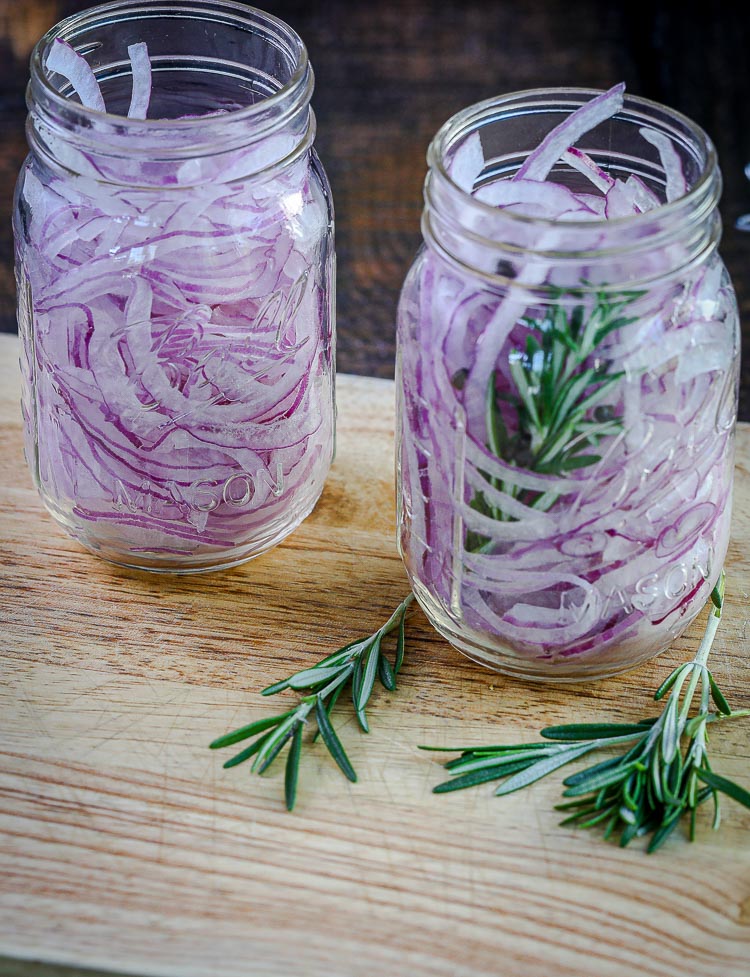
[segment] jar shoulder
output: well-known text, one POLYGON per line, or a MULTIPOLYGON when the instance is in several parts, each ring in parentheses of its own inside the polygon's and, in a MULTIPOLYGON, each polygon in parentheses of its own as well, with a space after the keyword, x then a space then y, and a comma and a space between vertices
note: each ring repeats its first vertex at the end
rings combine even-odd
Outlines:
POLYGON ((20 170, 15 190, 14 225, 17 241, 38 246, 47 254, 58 254, 70 247, 72 239, 96 242, 107 238, 107 253, 113 256, 127 248, 155 245, 161 250, 175 244, 211 250, 220 241, 234 238, 240 250, 277 239, 287 240, 295 249, 310 250, 332 234, 333 209, 330 185, 318 158, 312 154, 262 179, 256 177, 217 184, 150 186, 127 186, 60 171, 29 154, 20 170))

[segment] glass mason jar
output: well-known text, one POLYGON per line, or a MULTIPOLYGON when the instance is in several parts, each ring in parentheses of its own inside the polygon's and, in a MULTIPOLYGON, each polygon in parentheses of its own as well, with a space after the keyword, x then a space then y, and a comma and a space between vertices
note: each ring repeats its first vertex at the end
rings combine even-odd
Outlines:
POLYGON ((656 104, 628 96, 615 117, 596 126, 576 143, 602 186, 627 180, 655 204, 650 210, 606 220, 585 168, 557 159, 550 181, 591 201, 593 213, 552 219, 532 209, 491 206, 541 140, 596 92, 564 89, 512 94, 470 107, 444 124, 429 148, 421 249, 405 282, 399 306, 397 373, 399 520, 400 549, 417 599, 437 630, 467 656, 506 673, 531 679, 569 681, 615 674, 663 651, 701 610, 718 578, 728 545, 739 359, 738 315, 733 290, 718 253, 720 176, 713 147, 705 134, 687 118, 656 104), (473 193, 452 175, 481 145, 484 162, 473 193), (687 185, 670 203, 660 201, 682 175, 687 185))
POLYGON ((302 40, 284 22, 252 8, 223 0, 193 0, 189 5, 122 1, 87 10, 58 24, 32 52, 27 133, 31 151, 18 180, 14 221, 27 458, 45 505, 56 520, 83 545, 110 561, 136 568, 188 572, 232 566, 263 552, 287 536, 314 508, 329 469, 334 447, 334 286, 333 211, 328 180, 314 151, 313 76, 302 40), (58 37, 83 54, 97 77, 107 112, 81 105, 67 77, 50 69, 47 61, 58 37), (153 81, 147 119, 126 118, 129 102, 147 82, 142 59, 129 60, 128 46, 146 42, 153 81))

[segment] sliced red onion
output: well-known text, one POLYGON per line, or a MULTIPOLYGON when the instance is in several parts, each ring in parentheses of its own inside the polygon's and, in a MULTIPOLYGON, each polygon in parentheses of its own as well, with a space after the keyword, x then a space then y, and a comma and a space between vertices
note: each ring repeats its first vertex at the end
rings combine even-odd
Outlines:
POLYGON ((556 218, 565 213, 594 213, 569 190, 563 186, 552 183, 528 179, 498 181, 479 188, 474 194, 476 199, 494 206, 517 209, 521 212, 531 215, 534 207, 540 215, 549 218, 553 213, 556 218))
POLYGON ((605 197, 606 202, 605 209, 605 217, 608 219, 614 219, 636 215, 639 211, 634 202, 632 195, 621 181, 613 181, 612 185, 607 191, 605 197))
POLYGON ((463 142, 454 155, 449 166, 449 174, 455 183, 463 190, 468 193, 472 192, 485 163, 483 151, 479 134, 474 132, 463 142))
POLYGON ((50 47, 46 60, 46 67, 47 71, 59 74, 68 80, 84 106, 102 112, 106 111, 104 100, 95 74, 85 59, 74 50, 69 43, 57 37, 50 47))
MULTIPOLYGON (((29 355, 38 362, 37 408, 39 475, 42 490, 78 538, 107 551, 184 556, 197 563, 250 541, 262 549, 286 523, 300 521, 316 501, 331 460, 333 405, 327 299, 324 283, 328 215, 305 156, 273 172, 271 168, 295 146, 295 136, 285 132, 224 155, 187 161, 167 186, 141 155, 114 165, 115 186, 101 178, 101 163, 60 141, 60 159, 82 175, 74 180, 47 170, 40 180, 33 162, 23 175, 22 196, 27 225, 27 250, 24 266, 34 298, 34 348, 29 355), (265 170, 257 181, 246 175, 265 170)), ((53 47, 46 67, 70 79, 84 104, 104 110, 103 100, 92 105, 90 85, 98 87, 86 61, 61 42, 53 47)), ((129 46, 133 77, 130 118, 146 118, 151 91, 151 70, 145 43, 129 46)))
POLYGON ((657 149, 665 174, 666 185, 665 189, 667 201, 671 202, 685 195, 687 191, 687 183, 683 171, 681 161, 672 141, 665 133, 644 127, 639 130, 641 135, 657 149))
POLYGON ((565 151, 571 147, 583 135, 602 122, 606 121, 622 108, 625 85, 621 83, 583 105, 552 130, 534 151, 530 153, 515 175, 513 179, 527 179, 544 180, 565 151))
POLYGON ((586 208, 600 218, 605 217, 606 203, 606 197, 591 193, 577 192, 575 195, 581 204, 585 205, 586 208))
MULTIPOLYGON (((665 203, 639 176, 614 177, 573 143, 622 108, 624 87, 620 84, 569 116, 532 152, 512 180, 499 179, 474 189, 485 164, 476 132, 452 157, 448 172, 463 190, 508 216, 507 224, 467 208, 466 224, 489 245, 455 237, 461 261, 515 284, 486 286, 427 248, 406 280, 400 310, 400 328, 410 339, 400 344, 404 388, 401 403, 401 480, 404 510, 409 514, 404 545, 409 573, 467 633, 489 636, 524 661, 564 663, 572 657, 595 660, 597 669, 656 652, 700 610, 727 548, 731 486, 731 433, 732 349, 728 337, 734 324, 730 286, 717 256, 680 282, 666 280, 632 297, 626 315, 636 321, 606 337, 597 356, 615 362, 623 377, 609 395, 622 419, 622 430, 600 444, 601 462, 558 478, 504 461, 489 449, 486 422, 487 390, 492 378, 501 394, 513 391, 507 349, 525 349, 528 320, 543 318, 545 306, 534 299, 535 286, 574 287, 590 277, 585 268, 543 258, 543 252, 574 250, 580 228, 568 229, 568 221, 594 220, 588 240, 592 254, 614 241, 606 221, 619 219, 618 234, 627 234, 627 221, 665 203), (559 163, 586 177, 590 190, 577 192, 547 177, 559 163), (502 242, 509 259, 485 269, 477 258, 502 242), (484 552, 467 548, 467 533, 486 541, 484 552), (545 218, 544 227, 512 216, 545 218), (529 504, 539 494, 547 504, 529 504)), ((642 133, 657 148, 665 172, 667 201, 686 193, 687 185, 676 149, 667 137, 648 129, 642 133)), ((633 262, 623 280, 655 279, 681 258, 679 242, 671 250, 647 253, 633 262)), ((504 422, 511 438, 518 420, 509 406, 504 422)), ((590 310, 594 297, 588 294, 577 300, 590 310)))
POLYGON ((586 153, 572 146, 562 154, 561 159, 573 168, 587 177, 601 193, 606 194, 615 184, 615 180, 600 167, 586 153))
POLYGON ((625 186, 631 195, 633 202, 638 210, 644 213, 659 206, 660 202, 658 196, 637 176, 631 173, 625 182, 625 186))
POLYGON ((151 96, 152 81, 151 76, 151 64, 146 43, 139 42, 128 47, 128 54, 131 62, 133 82, 131 100, 128 112, 128 117, 139 119, 146 119, 151 96))

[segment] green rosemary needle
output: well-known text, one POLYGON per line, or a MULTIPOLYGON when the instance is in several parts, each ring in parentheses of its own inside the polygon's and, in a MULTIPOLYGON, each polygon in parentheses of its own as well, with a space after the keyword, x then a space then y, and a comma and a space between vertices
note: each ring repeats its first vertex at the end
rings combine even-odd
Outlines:
MULTIPOLYGON (((520 790, 573 761, 602 748, 627 747, 620 754, 604 759, 565 778, 564 802, 555 808, 566 813, 562 823, 585 827, 603 826, 606 839, 617 833, 623 847, 634 838, 650 834, 647 852, 658 850, 684 817, 689 818, 689 837, 693 841, 697 808, 710 798, 714 805, 713 827, 718 829, 720 817, 720 792, 750 808, 750 792, 712 771, 707 752, 708 725, 750 715, 750 710, 732 711, 706 664, 720 620, 723 602, 724 574, 711 595, 712 604, 704 637, 693 660, 677 667, 655 693, 655 701, 668 700, 661 716, 634 723, 588 723, 553 726, 541 731, 542 741, 524 744, 446 750, 462 754, 444 765, 453 778, 433 788, 436 793, 446 793, 501 779, 495 793, 500 796, 520 790), (700 688, 697 712, 690 717, 693 701, 700 688)), ((431 750, 446 748, 420 747, 431 750)))
POLYGON ((405 650, 405 618, 407 610, 414 598, 411 593, 401 603, 383 626, 372 634, 347 645, 311 666, 267 687, 261 694, 270 696, 288 689, 308 692, 295 707, 279 714, 256 721, 217 738, 210 745, 210 749, 220 749, 254 737, 254 742, 223 764, 227 769, 254 757, 250 771, 261 774, 268 770, 288 743, 285 777, 285 798, 287 809, 291 811, 295 805, 305 726, 314 718, 317 728, 313 741, 320 735, 326 747, 343 774, 352 782, 358 780, 355 771, 331 723, 331 714, 343 690, 349 686, 356 716, 362 732, 369 732, 366 710, 377 679, 389 692, 396 689, 396 677, 402 666, 405 650), (393 631, 397 631, 393 662, 386 656, 382 640, 393 631))
MULTIPOLYGON (((595 293, 592 307, 569 303, 583 295, 579 289, 558 290, 559 303, 550 306, 542 317, 523 319, 528 331, 524 348, 513 349, 509 355, 510 378, 504 379, 497 372, 491 375, 486 392, 485 413, 488 451, 516 469, 558 475, 599 463, 598 443, 622 430, 622 419, 616 413, 614 388, 623 375, 613 371, 610 359, 595 355, 608 335, 637 321, 637 316, 626 316, 627 308, 641 293, 629 292, 615 299, 604 292, 595 293)), ((557 495, 523 489, 510 477, 504 481, 483 473, 490 486, 531 507, 545 511, 556 503, 557 495)), ((493 519, 512 522, 514 518, 488 502, 483 491, 477 491, 469 504, 476 510, 493 519)), ((493 541, 470 530, 465 541, 467 551, 486 551, 493 541)), ((452 380, 458 388, 466 378, 458 373, 452 380)))

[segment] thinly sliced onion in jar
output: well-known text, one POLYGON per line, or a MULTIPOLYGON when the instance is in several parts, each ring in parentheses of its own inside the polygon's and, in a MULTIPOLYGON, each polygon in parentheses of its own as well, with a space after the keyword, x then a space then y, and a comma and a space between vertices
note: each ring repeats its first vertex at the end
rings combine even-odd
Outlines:
POLYGON ((49 72, 53 72, 61 75, 68 80, 84 106, 102 112, 106 111, 104 100, 96 76, 84 58, 77 53, 68 42, 56 37, 52 44, 46 59, 46 68, 49 72))
POLYGON ((665 173, 666 183, 666 200, 670 202, 684 196, 687 191, 687 185, 679 156, 671 139, 664 133, 644 127, 639 130, 642 137, 654 146, 658 151, 661 163, 665 173))
MULTIPOLYGON (((699 269, 686 282, 623 293, 622 325, 606 335, 597 351, 596 363, 616 362, 623 378, 606 389, 608 409, 622 420, 622 430, 597 444, 595 463, 562 476, 542 473, 501 457, 491 446, 487 420, 488 389, 492 380, 508 439, 517 434, 518 420, 509 404, 513 383, 506 350, 524 350, 530 322, 541 322, 548 308, 534 288, 552 286, 569 313, 577 303, 589 315, 598 297, 579 266, 578 277, 561 278, 561 262, 540 259, 539 253, 571 248, 566 222, 593 219, 602 251, 612 242, 607 220, 627 221, 682 196, 688 189, 677 148, 665 134, 647 128, 641 135, 657 149, 664 174, 664 194, 635 174, 620 178, 574 143, 620 110, 624 99, 620 84, 573 112, 532 151, 513 178, 478 183, 485 165, 477 132, 449 160, 449 174, 468 195, 507 214, 546 219, 541 229, 529 221, 510 221, 515 247, 494 271, 508 283, 501 289, 454 270, 428 249, 421 263, 417 304, 405 312, 417 339, 403 348, 403 372, 418 384, 404 399, 403 489, 412 517, 409 561, 420 579, 471 628, 507 641, 521 657, 562 660, 576 655, 605 657, 622 641, 660 648, 678 622, 695 614, 707 597, 710 576, 726 549, 727 520, 720 517, 730 502, 730 466, 725 462, 730 431, 715 426, 727 393, 718 378, 730 374, 722 307, 727 285, 718 259, 699 269), (586 178, 586 190, 575 189, 581 181, 557 179, 566 169, 586 178)), ((644 279, 656 278, 678 254, 649 254, 638 271, 644 279)), ((467 204, 466 225, 494 245, 493 223, 467 204)))
POLYGON ((515 175, 512 179, 527 179, 544 180, 565 151, 575 144, 578 139, 597 125, 612 117, 623 106, 624 83, 620 83, 581 106, 550 132, 535 150, 530 153, 515 175))
MULTIPOLYGON (((192 552, 197 548, 226 547, 261 534, 319 492, 332 446, 332 390, 327 374, 327 337, 322 330, 326 306, 317 270, 309 264, 327 227, 307 215, 318 207, 305 156, 278 169, 294 147, 292 136, 270 136, 243 149, 188 163, 162 187, 152 162, 129 161, 132 187, 116 171, 117 187, 101 182, 100 163, 76 151, 60 158, 83 175, 73 181, 52 171, 41 181, 32 168, 25 175, 24 198, 33 231, 27 265, 35 306, 35 354, 44 366, 39 388, 39 434, 42 482, 59 485, 59 499, 75 499, 75 515, 94 524, 100 539, 125 540, 131 551, 192 552), (245 179, 263 169, 262 179, 245 179)), ((68 78, 84 104, 105 112, 104 100, 88 63, 66 44, 53 44, 46 67, 68 78)), ((129 117, 146 119, 151 93, 151 68, 145 44, 129 46, 133 80, 129 117)))
POLYGON ((127 113, 129 118, 146 119, 151 96, 152 81, 151 76, 151 65, 147 45, 143 42, 139 42, 128 47, 128 54, 131 61, 133 81, 133 85, 130 105, 127 113))

